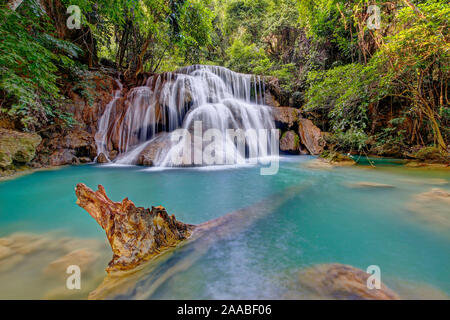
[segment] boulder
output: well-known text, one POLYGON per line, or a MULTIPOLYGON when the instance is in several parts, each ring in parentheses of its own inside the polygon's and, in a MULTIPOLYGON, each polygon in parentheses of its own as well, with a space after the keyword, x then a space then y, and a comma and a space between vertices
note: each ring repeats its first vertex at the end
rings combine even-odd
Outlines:
POLYGON ((36 149, 42 140, 40 136, 36 134, 30 133, 26 133, 10 130, 0 128, 0 169, 5 169, 9 167, 14 163, 25 164, 29 162, 35 158, 36 154, 36 149))
POLYGON ((109 162, 108 159, 104 153, 100 153, 96 159, 96 162, 100 164, 104 164, 109 162))
POLYGON ((301 117, 301 113, 299 109, 297 109, 289 107, 273 107, 272 112, 275 123, 277 127, 283 130, 295 129, 295 125, 296 126, 298 121, 301 117))
POLYGON ((299 119, 298 123, 299 127, 298 130, 301 142, 307 149, 312 155, 318 155, 322 153, 324 149, 325 145, 325 141, 322 136, 322 133, 320 129, 314 125, 312 121, 307 119, 299 119))
POLYGON ((79 163, 79 161, 75 154, 75 150, 63 149, 59 149, 61 150, 57 150, 50 155, 49 160, 49 164, 52 166, 58 166, 75 164, 79 163))
POLYGON ((116 159, 118 155, 118 151, 114 150, 112 150, 109 154, 109 159, 112 161, 116 159))
POLYGON ((189 238, 193 230, 194 226, 177 221, 174 215, 169 216, 165 208, 158 206, 151 209, 137 208, 134 203, 126 198, 121 202, 113 202, 107 196, 104 187, 100 185, 95 192, 83 184, 78 184, 75 190, 77 198, 77 204, 88 212, 106 232, 106 234, 113 251, 113 257, 108 266, 106 272, 119 271, 125 271, 133 269, 163 252, 189 238))
POLYGON ((295 133, 296 132, 291 130, 286 132, 282 135, 280 142, 280 151, 296 154, 299 154, 300 142, 298 135, 295 133))
POLYGON ((161 150, 164 150, 171 143, 169 137, 166 133, 161 133, 147 145, 143 151, 139 155, 137 161, 137 165, 148 166, 153 166, 155 161, 157 158, 161 150))
POLYGON ((381 282, 381 289, 369 289, 367 285, 367 280, 371 275, 357 268, 348 265, 338 264, 326 264, 322 265, 317 265, 300 272, 299 281, 301 286, 323 298, 330 299, 353 300, 398 300, 401 298, 398 295, 381 282))

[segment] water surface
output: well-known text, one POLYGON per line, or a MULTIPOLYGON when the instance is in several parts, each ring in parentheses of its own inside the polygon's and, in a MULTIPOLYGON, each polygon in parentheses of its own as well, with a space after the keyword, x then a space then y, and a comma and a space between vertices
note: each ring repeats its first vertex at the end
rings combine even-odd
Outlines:
MULTIPOLYGON (((302 292, 292 292, 299 270, 315 264, 330 263, 348 264, 365 270, 369 265, 378 265, 381 269, 383 282, 407 296, 415 291, 418 297, 423 288, 423 299, 431 289, 450 296, 450 228, 410 209, 418 195, 436 188, 449 191, 450 175, 448 171, 412 169, 396 166, 339 168, 318 170, 309 168, 307 164, 311 157, 287 157, 282 161, 279 173, 273 176, 261 176, 257 167, 222 170, 179 169, 162 171, 147 171, 140 167, 103 167, 95 165, 63 168, 55 171, 42 171, 13 180, 0 183, 0 237, 7 237, 18 232, 42 235, 55 234, 57 244, 59 237, 96 241, 103 244, 94 250, 101 251, 83 294, 68 298, 86 298, 88 292, 100 284, 105 274, 103 269, 111 256, 104 242, 104 232, 86 212, 77 206, 74 191, 76 184, 82 182, 93 188, 102 183, 111 199, 119 201, 128 196, 137 206, 149 207, 163 205, 182 222, 197 224, 219 217, 229 212, 253 205, 292 186, 306 183, 307 187, 268 214, 238 234, 215 243, 206 253, 186 270, 170 277, 149 299, 271 299, 304 297, 302 292), (394 188, 360 188, 351 184, 359 182, 386 183, 394 188)), ((64 275, 56 280, 39 271, 58 258, 51 254, 58 250, 36 251, 30 259, 28 254, 15 268, 3 271, 0 263, 0 281, 4 284, 0 290, 0 297, 45 298, 64 297, 64 275), (51 296, 30 290, 25 284, 48 284, 44 291, 55 291, 51 296), (18 280, 18 269, 28 281, 18 280), (54 286, 60 286, 56 292, 54 286)))

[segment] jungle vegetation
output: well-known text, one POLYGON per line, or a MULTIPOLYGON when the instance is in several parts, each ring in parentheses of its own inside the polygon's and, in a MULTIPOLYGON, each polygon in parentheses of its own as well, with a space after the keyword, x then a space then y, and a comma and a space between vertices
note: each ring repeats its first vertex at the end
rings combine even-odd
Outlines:
POLYGON ((270 76, 279 79, 284 104, 300 109, 328 134, 329 145, 337 151, 393 155, 413 153, 427 147, 427 152, 447 153, 450 134, 450 114, 448 92, 450 52, 448 20, 450 16, 450 6, 446 0, 394 0, 388 1, 342 0, 25 0, 16 8, 12 9, 17 1, 2 0, 0 11, 0 116, 18 122, 21 130, 36 131, 50 125, 71 125, 71 115, 61 111, 60 106, 68 98, 64 90, 65 82, 76 82, 79 90, 88 84, 88 75, 98 69, 98 65, 109 65, 129 78, 138 77, 142 72, 158 73, 193 64, 212 64, 225 66, 235 71, 270 76), (69 16, 65 8, 76 4, 81 10, 81 30, 67 30, 66 21, 69 16), (368 21, 373 17, 372 5, 378 5, 381 23, 374 28, 369 27, 368 21))

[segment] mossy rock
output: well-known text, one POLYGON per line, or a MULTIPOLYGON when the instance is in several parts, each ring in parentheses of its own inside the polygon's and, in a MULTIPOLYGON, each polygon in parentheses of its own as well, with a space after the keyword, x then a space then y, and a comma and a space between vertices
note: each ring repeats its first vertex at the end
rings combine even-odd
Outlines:
POLYGON ((36 149, 42 139, 39 135, 31 133, 24 133, 12 130, 0 129, 0 168, 4 169, 13 167, 15 163, 21 164, 25 164, 33 160, 36 155, 36 149))
POLYGON ((446 154, 442 152, 436 147, 425 147, 417 151, 413 156, 413 157, 420 161, 426 162, 430 161, 435 162, 447 162, 449 161, 448 154, 446 154))
POLYGON ((350 157, 340 153, 334 151, 326 150, 321 153, 320 157, 332 163, 348 162, 352 162, 355 163, 355 161, 350 157))

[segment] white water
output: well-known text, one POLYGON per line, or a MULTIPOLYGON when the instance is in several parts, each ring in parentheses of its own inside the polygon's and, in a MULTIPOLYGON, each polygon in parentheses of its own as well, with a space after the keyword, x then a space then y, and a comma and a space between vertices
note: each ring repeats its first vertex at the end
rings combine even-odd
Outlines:
POLYGON ((97 155, 100 155, 102 153, 108 156, 107 147, 107 143, 108 131, 110 123, 111 113, 115 112, 115 108, 117 100, 121 98, 123 87, 120 81, 116 80, 117 86, 118 84, 118 89, 114 91, 113 99, 111 101, 105 108, 103 115, 100 119, 97 132, 95 138, 97 149, 97 155))
MULTIPOLYGON (((159 150, 154 160, 154 166, 166 167, 175 166, 171 159, 174 153, 179 152, 181 147, 185 146, 186 141, 182 139, 177 143, 171 143, 172 134, 160 135, 161 131, 171 133, 178 128, 183 128, 192 133, 196 122, 201 121, 201 135, 209 129, 214 129, 223 134, 223 154, 236 154, 236 162, 243 163, 249 156, 257 154, 259 158, 272 155, 269 145, 270 135, 261 139, 247 138, 244 150, 237 148, 236 141, 226 136, 226 129, 258 130, 275 128, 271 113, 271 108, 263 104, 265 100, 264 94, 265 90, 264 80, 257 76, 236 73, 222 67, 197 65, 183 68, 173 73, 167 73, 149 78, 145 86, 132 89, 128 94, 125 102, 126 110, 121 121, 114 123, 114 119, 119 119, 115 104, 121 93, 115 93, 115 97, 107 107, 100 121, 97 141, 98 151, 108 155, 108 145, 111 146, 112 135, 116 131, 115 144, 120 154, 113 162, 120 164, 135 164, 140 154, 149 146, 164 139, 166 143, 159 150)), ((205 143, 194 146, 198 148, 205 148, 205 143)), ((195 163, 199 165, 209 165, 209 163, 195 163)))

